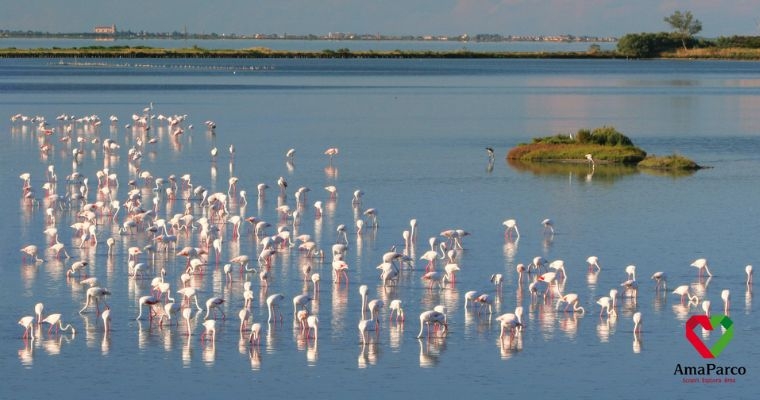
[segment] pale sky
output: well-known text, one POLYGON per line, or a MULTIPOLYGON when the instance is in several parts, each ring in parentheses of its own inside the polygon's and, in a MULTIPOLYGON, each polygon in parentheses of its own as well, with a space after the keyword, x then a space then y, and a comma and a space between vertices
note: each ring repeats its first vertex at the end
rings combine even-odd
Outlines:
POLYGON ((713 37, 724 35, 760 35, 760 0, 428 0, 118 0, 0 0, 0 29, 57 32, 91 32, 94 26, 116 24, 119 30, 158 32, 183 31, 184 27, 191 33, 225 33, 248 34, 256 33, 323 34, 330 32, 374 33, 394 35, 449 35, 487 33, 526 35, 574 34, 578 35, 621 36, 626 33, 666 31, 670 29, 662 19, 676 10, 690 11, 704 24, 700 36, 713 37))

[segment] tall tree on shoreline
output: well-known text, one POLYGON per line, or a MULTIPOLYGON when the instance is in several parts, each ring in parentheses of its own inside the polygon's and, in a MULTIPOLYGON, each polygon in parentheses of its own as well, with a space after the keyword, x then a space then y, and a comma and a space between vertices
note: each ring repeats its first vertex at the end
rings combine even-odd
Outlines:
POLYGON ((681 40, 684 50, 687 50, 686 41, 702 30, 702 23, 697 19, 695 19, 690 11, 686 11, 683 13, 680 11, 676 11, 669 16, 664 18, 664 21, 670 25, 681 40))

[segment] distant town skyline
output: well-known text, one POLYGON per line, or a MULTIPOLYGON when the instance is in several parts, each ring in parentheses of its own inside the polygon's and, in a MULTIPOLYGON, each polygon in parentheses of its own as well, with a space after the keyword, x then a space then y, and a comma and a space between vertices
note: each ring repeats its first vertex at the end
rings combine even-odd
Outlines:
POLYGON ((388 0, 381 2, 362 0, 287 0, 278 2, 259 0, 221 0, 213 3, 196 0, 128 1, 103 0, 98 2, 79 0, 58 1, 50 0, 28 0, 24 2, 0 0, 3 11, 0 15, 0 30, 26 30, 56 33, 92 32, 95 26, 116 25, 117 29, 152 32, 186 31, 193 33, 208 33, 248 35, 258 33, 296 34, 326 34, 330 32, 373 33, 385 35, 473 35, 487 33, 530 36, 559 35, 621 36, 627 33, 666 31, 670 29, 662 19, 676 10, 690 10, 703 24, 702 36, 711 37, 731 35, 760 35, 760 11, 757 0, 639 0, 634 2, 618 0, 388 0))

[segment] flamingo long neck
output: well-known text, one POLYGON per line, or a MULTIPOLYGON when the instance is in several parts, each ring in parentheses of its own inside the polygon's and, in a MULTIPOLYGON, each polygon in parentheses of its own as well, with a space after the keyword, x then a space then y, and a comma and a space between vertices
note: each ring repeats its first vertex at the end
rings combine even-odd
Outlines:
POLYGON ((417 336, 417 338, 421 338, 424 329, 424 325, 425 323, 423 319, 421 319, 420 322, 420 330, 417 336))

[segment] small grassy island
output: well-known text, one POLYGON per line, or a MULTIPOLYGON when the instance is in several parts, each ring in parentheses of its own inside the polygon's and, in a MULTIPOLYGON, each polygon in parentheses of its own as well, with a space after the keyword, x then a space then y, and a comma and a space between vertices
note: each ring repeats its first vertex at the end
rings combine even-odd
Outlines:
POLYGON ((630 139, 612 127, 604 126, 593 130, 581 129, 575 135, 561 134, 551 136, 534 138, 530 144, 521 144, 511 149, 506 156, 508 160, 523 162, 548 162, 581 163, 634 165, 643 168, 666 170, 695 170, 703 168, 690 159, 679 155, 659 156, 647 155, 646 151, 634 145, 630 139))

